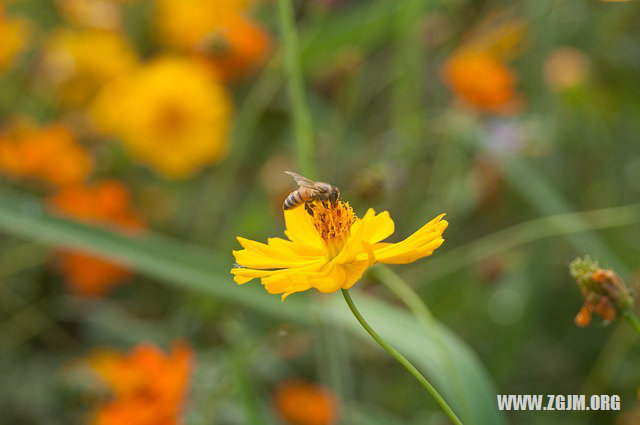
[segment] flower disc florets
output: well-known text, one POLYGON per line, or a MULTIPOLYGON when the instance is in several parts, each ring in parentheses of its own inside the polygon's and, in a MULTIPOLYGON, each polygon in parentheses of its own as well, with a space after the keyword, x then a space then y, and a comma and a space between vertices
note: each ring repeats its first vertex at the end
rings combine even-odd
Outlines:
POLYGON ((346 203, 339 201, 334 205, 327 201, 314 201, 306 204, 305 208, 312 218, 313 225, 325 243, 327 247, 330 259, 334 258, 343 248, 350 235, 350 229, 356 218, 351 207, 346 203))

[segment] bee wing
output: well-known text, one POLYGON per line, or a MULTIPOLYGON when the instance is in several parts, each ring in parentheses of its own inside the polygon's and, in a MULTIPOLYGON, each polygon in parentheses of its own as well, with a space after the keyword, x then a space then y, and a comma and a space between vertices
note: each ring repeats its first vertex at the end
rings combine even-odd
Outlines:
POLYGON ((306 187, 308 188, 315 189, 316 182, 315 182, 300 175, 296 173, 288 171, 284 172, 292 177, 293 177, 297 184, 302 187, 306 187))

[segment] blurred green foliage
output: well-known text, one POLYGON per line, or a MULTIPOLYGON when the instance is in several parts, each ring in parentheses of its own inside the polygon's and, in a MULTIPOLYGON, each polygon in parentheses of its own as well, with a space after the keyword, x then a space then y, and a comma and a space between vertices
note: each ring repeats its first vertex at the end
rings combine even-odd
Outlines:
MULTIPOLYGON (((433 256, 409 266, 392 268, 417 291, 439 323, 425 328, 372 271, 355 286, 354 298, 375 327, 426 372, 467 423, 560 424, 632 424, 631 411, 639 408, 640 360, 637 338, 626 324, 578 329, 573 322, 582 300, 566 269, 570 259, 588 253, 636 288, 640 263, 640 55, 640 8, 637 3, 574 2, 557 0, 485 1, 340 1, 311 0, 296 3, 304 74, 313 125, 318 178, 337 184, 360 215, 369 207, 391 212, 399 238, 409 234, 441 211, 447 211, 446 242, 433 256), (522 53, 511 63, 527 106, 519 115, 504 117, 469 112, 457 106, 440 78, 442 63, 484 17, 495 11, 528 24, 522 53), (497 412, 494 394, 620 394, 622 412, 497 412), (554 50, 568 46, 579 49, 589 61, 589 76, 579 84, 566 90, 553 90, 544 78, 545 62, 554 50)), ((167 181, 132 163, 116 143, 99 147, 100 174, 125 180, 153 232, 148 238, 134 239, 60 219, 45 213, 38 199, 44 190, 3 178, 0 210, 0 422, 15 424, 79 424, 95 400, 87 399, 82 378, 68 372, 69 364, 95 346, 129 347, 146 340, 166 347, 177 337, 193 344, 197 360, 186 416, 186 424, 228 424, 279 423, 271 403, 273 388, 286 377, 302 377, 329 386, 342 401, 342 424, 436 424, 445 420, 437 408, 384 352, 351 334, 362 335, 338 295, 296 294, 282 304, 253 283, 237 288, 229 275, 236 234, 259 240, 282 235, 281 194, 274 188, 285 166, 295 168, 295 150, 275 5, 265 1, 255 12, 276 36, 274 56, 258 76, 233 87, 237 108, 229 158, 187 181, 167 181), (76 245, 133 264, 140 274, 107 297, 90 300, 70 294, 52 263, 52 246, 76 245), (289 359, 281 355, 297 345, 298 354, 289 359)), ((37 92, 30 72, 37 61, 37 47, 32 47, 10 73, 0 76, 0 120, 21 111, 42 122, 62 118, 53 100, 37 92)), ((139 1, 125 6, 126 27, 144 56, 154 54, 149 27, 151 1, 139 1)), ((53 1, 17 0, 8 10, 34 20, 41 38, 61 22, 53 1)))

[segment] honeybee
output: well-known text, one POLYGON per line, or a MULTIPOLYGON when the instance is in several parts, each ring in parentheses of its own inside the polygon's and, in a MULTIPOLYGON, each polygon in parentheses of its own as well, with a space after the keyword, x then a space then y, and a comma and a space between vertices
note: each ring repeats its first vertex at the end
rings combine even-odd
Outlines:
POLYGON ((292 209, 304 203, 305 209, 309 214, 313 215, 313 211, 308 204, 311 201, 330 201, 332 206, 335 206, 340 196, 340 192, 337 187, 325 182, 315 182, 300 175, 286 170, 285 173, 293 177, 296 182, 300 187, 288 195, 283 204, 283 209, 286 210, 292 209))

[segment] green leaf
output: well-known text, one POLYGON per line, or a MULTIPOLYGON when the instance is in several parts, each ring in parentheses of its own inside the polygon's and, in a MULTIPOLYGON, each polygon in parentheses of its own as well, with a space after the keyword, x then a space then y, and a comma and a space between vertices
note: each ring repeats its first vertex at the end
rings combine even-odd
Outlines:
MULTIPOLYGON (((0 229, 7 233, 54 246, 81 249, 133 267, 139 272, 158 278, 162 282, 186 289, 199 291, 212 297, 282 319, 293 320, 303 324, 310 324, 319 319, 332 323, 375 344, 361 328, 339 296, 331 295, 319 298, 302 295, 290 298, 284 303, 280 302, 280 297, 267 294, 258 284, 236 285, 228 272, 233 260, 231 254, 226 258, 190 244, 156 234, 126 235, 115 233, 107 229, 70 221, 47 212, 36 198, 3 190, 0 193, 0 229)), ((494 398, 495 390, 483 367, 469 348, 443 325, 437 324, 427 329, 411 315, 403 310, 359 293, 355 293, 356 304, 377 331, 427 375, 452 405, 465 424, 500 424, 504 422, 497 412, 494 398)), ((398 364, 398 373, 405 373, 398 364)), ((407 375, 407 384, 414 381, 407 375)))

